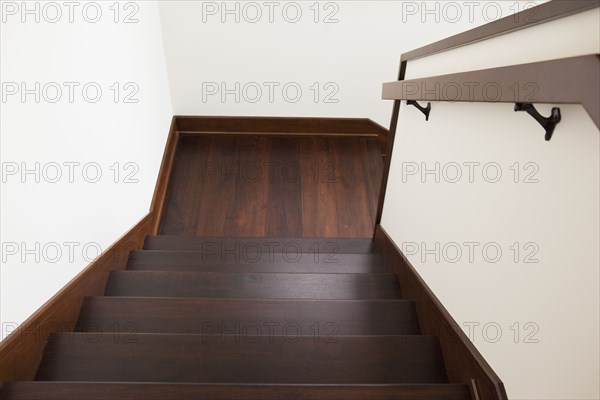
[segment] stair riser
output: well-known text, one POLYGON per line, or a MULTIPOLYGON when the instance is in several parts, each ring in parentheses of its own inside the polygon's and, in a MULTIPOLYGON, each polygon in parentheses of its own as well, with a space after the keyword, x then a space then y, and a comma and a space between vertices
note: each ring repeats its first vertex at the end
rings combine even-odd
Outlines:
POLYGON ((216 400, 366 400, 471 400, 468 385, 419 385, 363 386, 298 386, 262 385, 252 386, 172 384, 65 383, 45 382, 10 384, 0 395, 0 400, 80 400, 84 399, 103 400, 136 400, 140 399, 155 400, 195 400, 199 399, 216 400))
POLYGON ((186 251, 157 251, 148 250, 130 253, 127 270, 157 270, 223 272, 269 272, 292 273, 370 273, 387 272, 383 262, 382 256, 373 254, 359 254, 355 255, 339 254, 331 258, 325 255, 318 254, 296 257, 280 254, 254 254, 242 257, 223 255, 211 255, 200 252, 186 251))
POLYGON ((124 298, 99 297, 86 299, 75 331, 104 332, 168 333, 211 335, 233 334, 248 340, 254 340, 258 336, 281 336, 294 337, 298 335, 312 337, 321 340, 329 340, 339 335, 414 335, 420 333, 414 303, 402 300, 382 301, 280 301, 176 299, 124 298))
POLYGON ((153 297, 235 298, 240 299, 355 299, 359 300, 376 299, 392 299, 400 297, 400 287, 394 274, 280 274, 260 273, 256 274, 240 273, 203 273, 169 272, 119 271, 110 273, 105 295, 110 296, 153 297))
POLYGON ((144 250, 193 250, 215 255, 229 255, 229 257, 237 257, 241 260, 244 254, 260 253, 265 254, 283 253, 293 258, 303 255, 312 255, 319 254, 324 259, 332 259, 338 254, 356 254, 373 252, 373 244, 371 239, 315 239, 293 238, 208 238, 189 236, 150 236, 145 239, 144 250))
POLYGON ((260 338, 254 343, 231 340, 222 341, 223 337, 188 335, 166 335, 140 334, 130 337, 121 335, 101 334, 92 340, 83 334, 64 334, 49 340, 37 377, 38 380, 64 381, 229 383, 296 384, 378 384, 411 383, 447 383, 441 351, 436 338, 424 336, 365 336, 339 337, 333 342, 316 341, 311 338, 300 338, 292 342, 282 337, 260 338))

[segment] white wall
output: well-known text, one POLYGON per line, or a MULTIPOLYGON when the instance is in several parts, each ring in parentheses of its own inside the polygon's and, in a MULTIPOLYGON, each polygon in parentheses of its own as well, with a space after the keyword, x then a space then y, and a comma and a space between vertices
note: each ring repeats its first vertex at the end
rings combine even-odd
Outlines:
MULTIPOLYGON (((545 142, 543 129, 527 114, 514 112, 511 104, 434 103, 429 122, 413 107, 402 106, 382 224, 505 383, 510 399, 599 399, 599 352, 600 134, 582 106, 560 105, 563 119, 550 142, 545 142)), ((559 21, 409 63, 407 73, 409 78, 600 52, 599 13, 595 10, 559 21)), ((540 105, 543 115, 549 115, 551 105, 540 105)))
POLYGON ((1 105, 2 213, 2 251, 0 312, 3 337, 53 295, 95 257, 98 249, 106 248, 147 213, 164 147, 172 113, 157 6, 156 2, 138 2, 132 7, 119 3, 118 23, 114 22, 115 12, 109 8, 114 2, 96 2, 102 12, 99 22, 91 23, 96 17, 94 5, 85 7, 87 3, 80 3, 72 15, 73 23, 69 23, 69 9, 60 2, 62 18, 57 20, 57 9, 48 8, 47 3, 27 2, 28 10, 39 9, 39 23, 35 14, 22 15, 22 2, 2 2, 1 61, 2 101, 1 105), (31 93, 23 100, 20 93, 10 95, 22 83, 35 91, 35 82, 40 82, 39 103, 31 93), (82 88, 87 82, 102 89, 102 96, 94 103, 95 92, 90 88, 87 100, 82 96, 82 88), (120 87, 120 97, 116 103, 110 88, 117 81, 120 87), (65 82, 77 82, 72 103, 65 82), (23 167, 34 170, 39 162, 39 176, 21 174, 23 167), (72 162, 79 163, 70 182, 68 164, 72 162), (53 104, 57 91, 53 81, 63 90, 63 97, 53 104), (110 169, 115 163, 119 163, 119 177, 110 169), (98 167, 102 175, 98 183, 88 183, 95 180, 98 167), (124 96, 137 91, 129 100, 137 103, 126 103, 124 96), (127 15, 139 22, 123 23, 127 15), (51 184, 59 170, 63 178, 51 184), (12 176, 13 167, 19 168, 12 176), (89 168, 83 173, 84 164, 89 168))
POLYGON ((319 1, 319 22, 315 23, 315 1, 279 2, 271 9, 262 2, 229 2, 193 1, 166 1, 160 3, 173 105, 175 114, 227 115, 265 115, 367 117, 389 127, 391 103, 381 100, 381 83, 396 80, 400 54, 407 51, 513 13, 515 9, 525 7, 524 3, 484 1, 471 7, 461 6, 458 12, 444 2, 398 1, 319 1), (222 98, 222 84, 233 93, 222 98), (291 84, 286 99, 282 92, 285 84, 291 84), (303 95, 296 99, 295 86, 301 88, 303 95), (269 98, 269 84, 274 88, 273 97, 269 98), (295 22, 297 7, 302 16, 295 22), (315 102, 316 82, 320 92, 315 102), (257 86, 262 90, 262 97, 257 97, 257 86), (239 98, 234 97, 237 82, 239 98))

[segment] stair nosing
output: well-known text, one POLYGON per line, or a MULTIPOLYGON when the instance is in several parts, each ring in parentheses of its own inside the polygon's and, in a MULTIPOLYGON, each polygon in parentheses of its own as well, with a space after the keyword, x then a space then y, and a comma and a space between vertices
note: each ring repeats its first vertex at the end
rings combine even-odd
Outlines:
POLYGON ((358 276, 362 277, 367 276, 384 276, 382 275, 396 276, 396 274, 392 272, 377 272, 373 273, 369 272, 361 273, 354 272, 344 273, 334 273, 330 272, 316 273, 290 272, 233 272, 225 271, 221 272, 217 271, 193 271, 185 270, 187 271, 173 270, 129 270, 125 269, 123 270, 113 270, 109 273, 158 273, 181 274, 211 274, 234 275, 239 275, 243 274, 250 275, 310 275, 320 276, 324 275, 343 276, 358 276))
POLYGON ((272 302, 356 302, 360 303, 369 302, 384 302, 388 303, 395 302, 409 302, 414 303, 414 300, 401 298, 392 298, 388 299, 384 298, 380 299, 313 299, 301 298, 297 299, 275 298, 221 298, 199 297, 184 297, 162 296, 157 297, 147 296, 109 296, 100 295, 96 296, 87 296, 83 299, 140 299, 163 300, 183 300, 191 301, 195 300, 200 301, 208 300, 223 301, 232 301, 251 302, 255 301, 272 302))

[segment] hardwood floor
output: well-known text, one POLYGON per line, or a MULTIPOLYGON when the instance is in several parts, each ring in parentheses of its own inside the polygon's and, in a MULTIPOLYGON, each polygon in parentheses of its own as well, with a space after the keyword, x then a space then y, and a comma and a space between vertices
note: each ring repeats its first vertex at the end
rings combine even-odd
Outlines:
POLYGON ((167 202, 161 229, 162 235, 305 237, 371 237, 375 224, 376 210, 383 165, 380 148, 376 138, 363 137, 305 136, 194 135, 182 137, 178 146, 167 202))

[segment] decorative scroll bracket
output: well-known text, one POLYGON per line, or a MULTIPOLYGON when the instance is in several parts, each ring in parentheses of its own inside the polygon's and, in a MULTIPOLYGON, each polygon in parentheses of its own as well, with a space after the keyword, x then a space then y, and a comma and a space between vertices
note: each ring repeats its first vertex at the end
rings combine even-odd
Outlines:
POLYGON ((516 111, 525 111, 530 115, 544 128, 546 132, 545 136, 545 140, 548 141, 552 138, 556 125, 561 121, 561 115, 560 108, 556 107, 552 108, 550 117, 544 117, 538 112, 533 104, 529 103, 516 103, 514 109, 516 111))
POLYGON ((419 103, 413 100, 407 100, 406 103, 407 105, 411 105, 415 107, 419 110, 425 115, 426 121, 428 121, 431 110, 431 104, 432 103, 428 102, 426 107, 422 107, 419 103))

